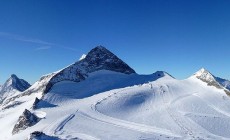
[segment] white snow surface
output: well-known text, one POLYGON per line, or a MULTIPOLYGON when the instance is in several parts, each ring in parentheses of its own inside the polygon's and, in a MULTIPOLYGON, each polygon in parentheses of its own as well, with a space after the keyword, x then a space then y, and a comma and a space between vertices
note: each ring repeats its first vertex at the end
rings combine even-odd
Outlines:
POLYGON ((85 59, 86 55, 87 54, 83 54, 80 58, 79 61, 85 59))
POLYGON ((103 70, 91 73, 86 80, 79 82, 62 81, 54 85, 50 91, 44 96, 37 109, 33 110, 31 108, 36 97, 41 98, 42 92, 35 92, 27 96, 20 97, 6 105, 17 104, 5 110, 0 107, 0 133, 1 139, 8 140, 13 140, 26 139, 33 131, 41 131, 48 135, 64 139, 105 140, 153 140, 157 139, 164 140, 184 140, 182 139, 195 140, 225 140, 230 139, 230 98, 225 93, 223 89, 218 89, 214 86, 210 86, 193 76, 184 80, 178 80, 163 72, 158 72, 151 75, 125 74, 103 70), (24 130, 17 134, 12 135, 13 126, 16 124, 18 118, 26 108, 41 119, 37 124, 24 130))

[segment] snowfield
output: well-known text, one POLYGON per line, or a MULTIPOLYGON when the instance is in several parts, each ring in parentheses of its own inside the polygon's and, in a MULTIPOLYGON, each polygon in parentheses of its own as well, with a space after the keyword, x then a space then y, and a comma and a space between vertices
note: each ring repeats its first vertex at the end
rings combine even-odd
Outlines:
MULTIPOLYGON (((88 140, 230 140, 230 97, 226 94, 229 87, 225 84, 230 82, 228 81, 220 80, 204 69, 202 69, 190 77, 184 80, 177 80, 165 72, 159 71, 149 75, 138 75, 129 68, 131 73, 127 74, 116 71, 102 69, 88 73, 86 79, 82 78, 79 82, 67 80, 60 81, 54 84, 46 94, 43 90, 56 73, 48 75, 42 78, 23 93, 9 96, 7 101, 3 101, 0 107, 0 139, 7 140, 21 140, 25 139, 32 140, 73 140, 77 139, 88 140), (33 125, 28 124, 32 116, 37 118, 38 122, 33 122, 33 125), (16 124, 19 126, 16 134, 11 134, 16 124), (32 114, 29 116, 23 115, 27 108, 27 114, 32 114), (19 122, 19 116, 24 117, 19 122)), ((116 57, 116 62, 118 66, 120 60, 116 57)), ((89 56, 84 56, 80 61, 85 59, 89 56)), ((65 74, 68 74, 68 70, 64 69, 65 74)), ((121 71, 125 71, 125 69, 121 69, 115 68, 121 71)), ((109 56, 110 61, 104 60, 109 63, 112 62, 109 56)), ((71 73, 71 79, 75 74, 71 73)), ((126 64, 120 63, 126 67, 126 64)), ((105 50, 100 47, 99 49, 105 50)))
POLYGON ((167 75, 157 79, 154 74, 149 76, 137 75, 138 74, 129 75, 108 71, 99 71, 91 74, 89 78, 82 82, 78 83, 64 81, 55 85, 49 93, 45 95, 44 102, 54 106, 44 106, 31 112, 43 119, 39 123, 15 135, 11 135, 12 128, 17 120, 17 116, 21 115, 25 108, 32 105, 34 97, 27 96, 20 98, 21 102, 25 102, 18 106, 1 111, 1 115, 0 122, 1 126, 0 135, 5 139, 14 139, 16 140, 26 138, 34 131, 41 131, 47 135, 57 137, 61 139, 72 139, 76 138, 83 139, 218 139, 230 139, 230 100, 223 90, 216 89, 215 87, 207 86, 205 83, 194 77, 191 77, 185 80, 177 80, 167 75), (137 85, 131 86, 133 84, 137 85))

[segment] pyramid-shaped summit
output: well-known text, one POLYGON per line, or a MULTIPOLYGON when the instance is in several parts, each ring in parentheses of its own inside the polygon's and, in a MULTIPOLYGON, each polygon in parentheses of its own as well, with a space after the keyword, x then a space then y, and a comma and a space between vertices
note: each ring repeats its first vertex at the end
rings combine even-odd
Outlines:
POLYGON ((215 81, 215 76, 212 75, 209 71, 204 68, 202 68, 194 74, 197 78, 203 81, 207 82, 211 82, 215 81))
POLYGON ((20 91, 20 92, 24 91, 30 87, 31 85, 26 81, 22 79, 20 79, 14 74, 12 74, 8 80, 2 85, 2 88, 0 92, 6 92, 14 89, 15 90, 20 91))
POLYGON ((111 52, 104 47, 100 46, 96 46, 98 47, 93 48, 84 58, 65 68, 57 72, 44 76, 38 81, 37 85, 42 85, 38 87, 33 87, 26 92, 25 95, 31 94, 32 93, 36 91, 37 92, 41 92, 46 93, 50 90, 53 85, 59 82, 64 81, 68 81, 79 82, 85 80, 88 76, 89 73, 95 72, 101 70, 106 70, 123 73, 126 74, 131 74, 136 72, 124 62, 111 52))
POLYGON ((230 81, 228 81, 228 80, 217 77, 212 74, 207 70, 203 68, 201 69, 194 74, 195 77, 206 83, 208 84, 206 85, 213 86, 214 86, 219 89, 225 89, 225 91, 229 96, 230 94, 230 81))
POLYGON ((11 96, 18 92, 22 92, 28 89, 31 85, 26 81, 17 77, 15 74, 12 74, 8 80, 1 86, 0 91, 0 101, 1 101, 8 97, 9 96, 11 96))
POLYGON ((56 83, 60 81, 67 80, 78 82, 85 79, 87 77, 88 73, 90 73, 101 70, 108 70, 122 73, 127 74, 131 74, 136 72, 124 62, 111 52, 104 47, 100 46, 97 46, 88 53, 85 58, 73 64, 66 68, 65 68, 57 73, 52 77, 51 82, 52 82, 56 83))
POLYGON ((102 46, 97 46, 88 53, 83 61, 87 63, 87 71, 90 72, 91 72, 104 69, 107 70, 116 71, 114 72, 119 72, 127 74, 135 73, 135 71, 120 59, 115 55, 104 47, 102 46))

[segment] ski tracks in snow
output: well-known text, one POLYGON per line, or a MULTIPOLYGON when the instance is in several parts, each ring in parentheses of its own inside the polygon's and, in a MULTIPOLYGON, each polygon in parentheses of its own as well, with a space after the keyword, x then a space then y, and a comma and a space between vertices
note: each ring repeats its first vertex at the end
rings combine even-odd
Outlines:
POLYGON ((78 109, 75 113, 68 115, 65 116, 60 118, 61 119, 58 119, 49 125, 45 128, 43 129, 51 135, 59 135, 63 134, 63 129, 67 123, 75 117, 75 115, 78 111, 78 109))
POLYGON ((74 115, 76 114, 72 114, 68 116, 63 120, 59 123, 58 124, 55 130, 54 129, 54 133, 55 135, 63 133, 62 130, 67 123, 76 116, 74 115))
POLYGON ((184 96, 182 96, 176 99, 171 102, 168 102, 165 97, 166 92, 167 93, 168 93, 172 92, 170 91, 168 86, 162 86, 161 84, 160 89, 160 94, 163 101, 166 107, 166 111, 167 111, 169 115, 180 128, 183 134, 185 134, 185 135, 184 139, 195 140, 200 140, 217 139, 222 139, 222 137, 214 136, 216 135, 211 134, 203 128, 190 120, 186 118, 182 115, 179 114, 179 112, 175 112, 177 111, 171 109, 170 105, 171 105, 176 102, 185 98, 186 97, 192 96, 196 96, 197 92, 191 93, 193 94, 188 94, 184 96), (199 132, 196 131, 198 130, 199 132))
POLYGON ((181 129, 184 134, 189 135, 194 138, 196 137, 193 135, 193 131, 185 126, 184 124, 183 126, 182 118, 177 115, 176 114, 176 113, 171 110, 169 104, 166 100, 164 96, 164 95, 166 92, 167 89, 168 91, 168 86, 165 90, 165 87, 161 86, 160 87, 160 94, 164 103, 166 106, 166 110, 169 115, 174 121, 181 129))
POLYGON ((92 120, 97 121, 118 127, 127 129, 132 130, 143 133, 157 135, 157 134, 162 135, 168 136, 169 139, 171 137, 172 139, 181 137, 176 134, 175 134, 168 130, 151 126, 146 125, 133 122, 131 122, 108 116, 104 114, 103 114, 97 110, 96 106, 102 102, 115 95, 130 89, 123 89, 121 90, 113 93, 105 97, 100 100, 98 100, 95 104, 91 104, 90 108, 91 109, 86 111, 84 110, 77 112, 84 116, 92 120))

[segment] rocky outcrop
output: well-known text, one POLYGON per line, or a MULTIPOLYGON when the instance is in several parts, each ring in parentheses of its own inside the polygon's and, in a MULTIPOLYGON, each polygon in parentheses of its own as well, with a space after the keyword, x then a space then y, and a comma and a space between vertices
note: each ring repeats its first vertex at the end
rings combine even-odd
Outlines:
POLYGON ((62 140, 57 137, 46 135, 45 133, 38 131, 34 131, 36 132, 31 133, 28 139, 29 140, 62 140))
POLYGON ((19 118, 13 129, 12 134, 15 134, 21 131, 21 130, 25 130, 25 129, 34 125, 41 120, 39 119, 41 118, 39 118, 28 110, 26 108, 25 110, 21 116, 19 118))
POLYGON ((32 107, 32 109, 36 109, 38 104, 40 100, 36 97, 32 107))

